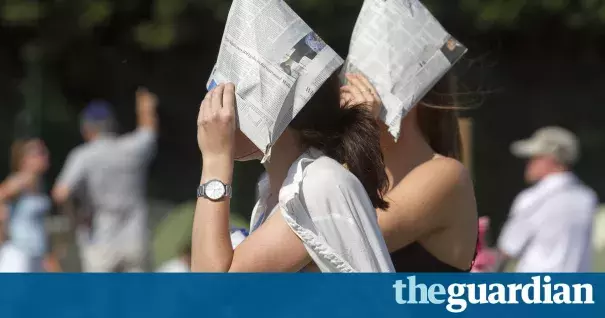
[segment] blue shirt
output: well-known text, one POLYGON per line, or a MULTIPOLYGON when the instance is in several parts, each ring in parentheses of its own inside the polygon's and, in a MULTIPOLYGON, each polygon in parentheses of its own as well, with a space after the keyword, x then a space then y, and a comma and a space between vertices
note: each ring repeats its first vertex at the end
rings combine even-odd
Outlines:
POLYGON ((9 225, 9 230, 10 240, 13 245, 29 256, 34 257, 42 257, 46 253, 48 244, 44 221, 47 214, 51 207, 51 201, 47 196, 39 194, 25 194, 13 203, 9 225))

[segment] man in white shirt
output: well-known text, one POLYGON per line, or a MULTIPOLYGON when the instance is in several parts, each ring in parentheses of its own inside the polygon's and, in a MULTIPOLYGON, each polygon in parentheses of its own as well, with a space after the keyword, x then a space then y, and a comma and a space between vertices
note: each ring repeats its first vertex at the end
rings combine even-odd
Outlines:
POLYGON ((117 271, 134 272, 144 271, 147 266, 149 233, 147 228, 146 181, 147 168, 154 154, 157 130, 156 96, 144 89, 140 89, 136 95, 137 130, 119 137, 113 130, 114 119, 109 105, 102 101, 92 102, 84 111, 82 117, 82 133, 86 143, 76 148, 70 153, 52 192, 53 199, 60 205, 75 196, 86 205, 90 213, 90 224, 79 228, 78 238, 83 270, 87 272, 113 272, 117 271))
POLYGON ((518 259, 516 272, 588 272, 592 270, 592 225, 598 202, 596 194, 579 180, 570 170, 579 158, 579 147, 577 138, 568 130, 558 127, 548 127, 537 130, 531 138, 515 142, 511 146, 512 153, 517 157, 529 159, 525 173, 525 179, 532 186, 519 194, 512 205, 507 222, 503 228, 497 244, 504 261, 511 258, 518 259))

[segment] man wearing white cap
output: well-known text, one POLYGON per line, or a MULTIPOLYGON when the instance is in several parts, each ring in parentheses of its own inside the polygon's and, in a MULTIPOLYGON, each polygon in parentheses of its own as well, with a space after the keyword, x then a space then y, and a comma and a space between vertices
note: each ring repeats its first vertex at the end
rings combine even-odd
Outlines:
POLYGON ((579 180, 570 170, 579 158, 579 144, 577 138, 568 130, 558 127, 547 127, 538 130, 528 139, 515 142, 511 145, 511 151, 516 157, 529 159, 525 172, 525 179, 532 186, 519 194, 514 201, 510 211, 508 220, 502 230, 498 243, 498 247, 504 260, 512 258, 518 259, 516 272, 589 272, 592 268, 592 224, 598 201, 596 194, 579 180))

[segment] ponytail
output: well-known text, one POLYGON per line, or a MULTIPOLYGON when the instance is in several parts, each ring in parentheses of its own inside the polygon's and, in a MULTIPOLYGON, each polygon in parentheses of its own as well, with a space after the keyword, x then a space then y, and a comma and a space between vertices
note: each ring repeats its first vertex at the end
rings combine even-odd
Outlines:
POLYGON ((362 107, 341 108, 339 94, 340 83, 336 72, 327 80, 309 102, 299 113, 289 126, 298 131, 301 141, 308 147, 313 147, 320 150, 329 157, 346 166, 348 170, 356 176, 362 184, 375 208, 386 209, 389 205, 384 199, 382 194, 388 189, 388 180, 385 170, 385 166, 380 146, 380 136, 378 124, 369 111, 362 107))

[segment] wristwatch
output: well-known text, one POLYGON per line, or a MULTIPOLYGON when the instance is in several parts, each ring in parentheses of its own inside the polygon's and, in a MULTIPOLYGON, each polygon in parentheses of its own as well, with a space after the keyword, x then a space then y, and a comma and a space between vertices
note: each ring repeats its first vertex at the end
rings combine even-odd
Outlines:
POLYGON ((225 198, 231 198, 232 193, 232 189, 231 185, 225 184, 219 180, 213 179, 199 186, 197 192, 197 198, 206 198, 212 201, 219 201, 225 198))

